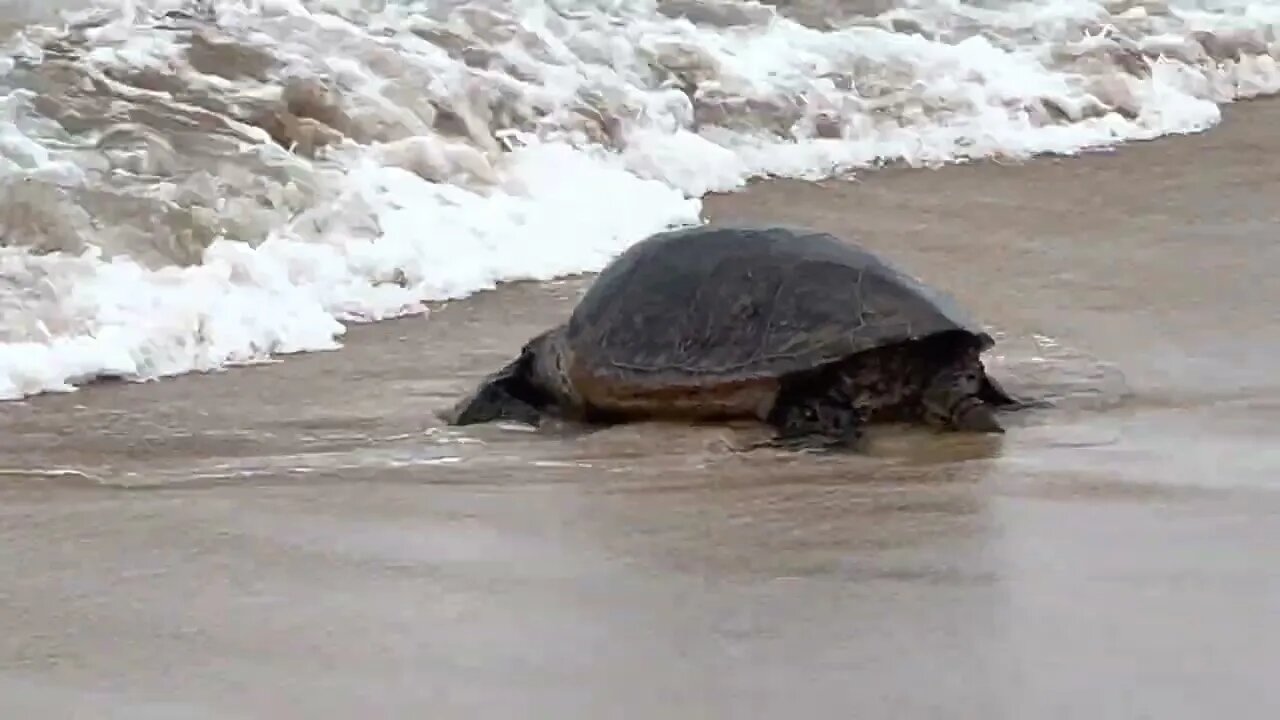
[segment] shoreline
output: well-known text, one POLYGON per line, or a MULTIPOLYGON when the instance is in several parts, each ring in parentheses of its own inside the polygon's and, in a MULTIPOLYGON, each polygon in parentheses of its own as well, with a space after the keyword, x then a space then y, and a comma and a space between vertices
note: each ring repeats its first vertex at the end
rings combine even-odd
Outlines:
MULTIPOLYGON (((1178 406, 1199 395, 1208 403, 1243 398, 1270 384, 1272 373, 1249 347, 1247 335, 1223 336, 1210 328, 1221 321, 1221 302, 1199 277, 1201 271, 1238 274, 1232 285, 1265 286, 1268 266, 1255 260, 1280 253, 1241 236, 1238 261, 1196 237, 1161 241, 1164 226, 1195 202, 1216 213, 1212 178, 1198 177, 1198 164, 1228 162, 1233 188, 1274 181, 1254 160, 1273 142, 1266 129, 1280 119, 1280 99, 1232 111, 1214 132, 1158 140, 1078 158, 1038 158, 1014 165, 966 163, 933 170, 882 169, 855 182, 774 180, 705 198, 703 216, 709 220, 799 224, 854 238, 952 295, 980 319, 1013 339, 1012 353, 1034 352, 1032 337, 1048 337, 1072 350, 1075 376, 1058 384, 1100 383, 1103 394, 1137 393, 1146 407, 1178 406), (1126 288, 1136 278, 1097 242, 1112 244, 1134 234, 1151 238, 1135 257, 1161 263, 1162 242, 1172 252, 1159 282, 1126 288), (1206 357, 1154 356, 1149 349, 1169 346, 1170 336, 1191 331, 1206 357), (1226 394, 1192 377, 1209 365, 1232 369, 1234 390, 1226 394), (1102 378, 1107 366, 1117 369, 1118 378, 1102 378)), ((11 412, 0 413, 0 455, 4 468, 21 467, 23 427, 32 422, 41 427, 60 415, 95 423, 97 405, 146 410, 187 396, 278 397, 289 406, 302 402, 307 389, 292 387, 301 379, 319 376, 334 402, 344 393, 343 376, 353 383, 351 391, 381 395, 366 378, 386 377, 435 409, 448 405, 484 372, 501 364, 530 335, 565 318, 593 273, 547 282, 508 283, 461 300, 433 304, 429 313, 370 323, 350 323, 340 349, 292 354, 257 363, 148 381, 99 380, 67 393, 47 393, 0 405, 11 412), (428 363, 425 377, 413 369, 416 360, 428 363)), ((1261 207, 1217 221, 1197 209, 1188 217, 1208 229, 1225 222, 1261 223, 1271 208, 1261 207)), ((414 425, 431 428, 436 419, 427 411, 414 425)))
MULTIPOLYGON (((1214 126, 1201 131, 1169 134, 1149 139, 1124 140, 1112 145, 1084 149, 1076 154, 1040 153, 1025 159, 1004 160, 989 157, 960 160, 935 166, 912 166, 896 161, 873 167, 857 169, 818 180, 805 180, 780 177, 752 178, 742 188, 729 192, 712 192, 698 198, 703 207, 700 215, 703 221, 717 221, 722 211, 714 209, 730 207, 736 202, 728 199, 755 192, 761 187, 808 185, 824 189, 841 183, 857 184, 876 181, 878 177, 905 172, 954 172, 953 168, 1015 168, 1047 163, 1088 161, 1092 158, 1113 156, 1152 144, 1177 143, 1218 132, 1236 114, 1251 105, 1280 104, 1280 96, 1271 95, 1243 98, 1221 105, 1222 119, 1214 126)), ((169 381, 190 375, 203 375, 237 371, 245 368, 291 361, 298 357, 318 353, 343 352, 352 337, 363 333, 365 328, 431 316, 441 308, 489 293, 502 292, 503 288, 528 283, 538 284, 587 281, 597 273, 593 271, 556 277, 549 280, 500 281, 496 286, 456 299, 419 301, 427 311, 404 316, 367 322, 336 319, 343 327, 343 333, 333 338, 341 347, 274 354, 268 357, 244 362, 230 362, 209 371, 194 370, 143 380, 133 380, 105 374, 73 383, 73 390, 45 390, 22 397, 0 400, 0 408, 10 403, 32 402, 49 395, 75 394, 95 385, 121 383, 141 385, 169 381)))
POLYGON ((431 315, 353 327, 340 351, 301 354, 276 363, 142 384, 113 382, 0 406, 0 574, 7 578, 0 634, 0 714, 17 717, 350 718, 374 710, 383 716, 600 718, 949 717, 1260 717, 1279 705, 1280 626, 1274 622, 1280 548, 1280 384, 1273 359, 1280 351, 1279 172, 1265 159, 1280 153, 1280 102, 1235 111, 1213 132, 1128 147, 1116 153, 1005 166, 958 165, 933 171, 884 171, 855 183, 770 182, 707 200, 706 215, 719 220, 797 222, 857 239, 955 297, 999 335, 988 366, 1013 393, 1029 388, 1062 398, 1052 411, 1025 415, 994 440, 924 432, 884 432, 865 456, 726 452, 737 429, 636 424, 574 437, 490 427, 442 428, 434 416, 533 334, 565 317, 590 277, 510 285, 446 305, 431 315))

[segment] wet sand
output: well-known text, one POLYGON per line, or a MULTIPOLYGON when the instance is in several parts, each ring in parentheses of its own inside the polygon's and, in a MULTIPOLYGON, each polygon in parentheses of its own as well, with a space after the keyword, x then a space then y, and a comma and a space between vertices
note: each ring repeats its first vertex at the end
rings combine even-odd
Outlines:
POLYGON ((885 428, 866 457, 729 452, 756 428, 631 426, 578 437, 491 427, 444 431, 433 415, 537 330, 564 317, 585 280, 510 286, 414 319, 352 329, 346 349, 263 366, 139 385, 109 383, 0 408, 0 716, 102 718, 783 718, 1271 718, 1280 708, 1280 454, 1280 382, 1273 371, 1280 344, 1280 169, 1280 102, 1235 106, 1218 130, 1083 158, 862 174, 855 183, 772 182, 707 202, 713 219, 794 222, 855 235, 956 296, 1002 336, 990 366, 1013 390, 1054 399, 1058 408, 1011 417, 1008 436, 991 440, 885 428))

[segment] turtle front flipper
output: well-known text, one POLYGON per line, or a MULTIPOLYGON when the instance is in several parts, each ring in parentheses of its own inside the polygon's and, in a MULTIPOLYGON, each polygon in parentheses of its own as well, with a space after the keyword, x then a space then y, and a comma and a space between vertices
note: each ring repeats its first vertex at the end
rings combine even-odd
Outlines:
POLYGON ((450 425, 461 426, 507 420, 537 426, 541 424, 543 413, 534 403, 534 395, 527 375, 530 363, 526 352, 522 356, 485 378, 473 391, 440 416, 450 425))
POLYGON ((1016 407, 1024 403, 1012 395, 994 378, 984 373, 978 395, 982 401, 997 407, 1016 407))
POLYGON ((1053 407, 1052 403, 1042 398, 1034 398, 1011 394, 993 377, 986 375, 982 391, 978 394, 980 399, 1002 411, 1013 411, 1049 408, 1053 407))
POLYGON ((835 395, 801 395, 782 399, 770 414, 767 421, 776 429, 776 435, 772 439, 758 444, 757 447, 771 447, 794 450, 815 449, 845 449, 862 450, 864 441, 863 420, 859 412, 845 398, 835 395))

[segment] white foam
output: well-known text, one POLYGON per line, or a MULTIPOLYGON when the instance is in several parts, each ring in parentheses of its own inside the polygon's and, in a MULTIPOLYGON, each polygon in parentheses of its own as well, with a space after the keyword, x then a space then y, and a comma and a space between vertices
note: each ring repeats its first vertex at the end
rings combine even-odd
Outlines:
POLYGON ((84 75, 68 87, 40 74, 45 53, 37 43, 62 31, 34 25, 11 39, 0 65, 0 178, 12 198, 0 218, 0 399, 68 389, 105 374, 141 380, 259 360, 276 354, 337 348, 344 321, 369 321, 422 312, 426 301, 465 296, 507 280, 548 278, 598 269, 629 244, 667 226, 697 222, 702 194, 734 190, 760 175, 817 178, 892 161, 929 165, 973 158, 1059 153, 1211 128, 1220 118, 1218 103, 1280 91, 1280 8, 1265 2, 1092 3, 1081 0, 976 8, 951 0, 925 1, 835 30, 813 30, 744 2, 738 23, 721 27, 664 16, 653 1, 409 3, 371 10, 368 2, 302 0, 215 4, 216 22, 193 23, 217 42, 237 42, 269 56, 268 73, 227 78, 198 72, 185 53, 191 35, 157 13, 187 6, 178 0, 96 8, 114 20, 68 37, 84 75), (282 153, 242 116, 215 121, 221 107, 273 99, 288 82, 327 78, 346 118, 319 161, 282 153), (99 105, 139 108, 113 136, 124 145, 107 148, 102 124, 67 133, 35 101, 40 82, 54 83, 75 116, 75 96, 96 84, 117 94, 99 105), (143 70, 181 83, 188 95, 131 86, 143 70), (925 34, 890 33, 889 22, 908 20, 925 34), (176 262, 196 243, 198 265, 176 262), (450 41, 471 47, 468 66, 450 41), (217 99, 200 111, 191 96, 217 99), (188 123, 154 124, 167 114, 188 123))

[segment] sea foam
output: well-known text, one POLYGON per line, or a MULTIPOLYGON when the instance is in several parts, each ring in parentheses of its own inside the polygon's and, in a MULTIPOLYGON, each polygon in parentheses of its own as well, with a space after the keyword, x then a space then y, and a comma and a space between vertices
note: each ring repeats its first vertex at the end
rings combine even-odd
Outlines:
POLYGON ((266 0, 202 3, 158 0, 84 8, 0 30, 0 399, 67 390, 100 375, 142 380, 338 347, 345 324, 424 312, 428 301, 459 298, 508 280, 549 278, 599 269, 619 252, 655 230, 699 222, 701 195, 737 189, 758 177, 824 178, 893 162, 927 166, 978 158, 1019 159, 1209 129, 1220 119, 1219 104, 1280 90, 1280 7, 1264 2, 1034 2, 973 5, 945 0, 907 2, 878 16, 835 17, 803 24, 755 3, 630 0, 359 2, 352 0, 266 0))

